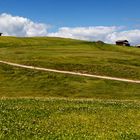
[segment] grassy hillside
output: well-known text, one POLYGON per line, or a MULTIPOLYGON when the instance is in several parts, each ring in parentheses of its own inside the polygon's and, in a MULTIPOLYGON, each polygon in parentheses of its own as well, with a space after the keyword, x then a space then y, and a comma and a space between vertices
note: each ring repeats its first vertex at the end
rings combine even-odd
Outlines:
MULTIPOLYGON (((88 140, 105 140, 109 139, 118 140, 127 140, 131 139, 138 140, 140 139, 140 120, 140 84, 131 83, 91 78, 55 73, 19 68, 0 63, 0 140, 10 140, 27 139, 39 140, 48 139, 75 140, 79 139, 88 140)), ((0 60, 41 67, 72 71, 102 75, 140 80, 140 49, 138 48, 124 47, 99 43, 82 41, 69 39, 55 38, 26 38, 4 37, 0 37, 0 60)))
MULTIPOLYGON (((103 44, 92 42, 81 41, 68 39, 56 38, 26 38, 4 37, 0 37, 0 60, 3 60, 23 64, 56 69, 82 72, 103 75, 121 77, 140 80, 140 49, 136 48, 122 47, 113 45, 103 44)), ((27 97, 37 96, 74 97, 85 97, 113 99, 139 99, 140 95, 140 88, 139 84, 128 83, 97 79, 74 76, 44 72, 23 69, 5 65, 0 63, 0 97, 16 97, 23 96, 21 97, 29 96, 27 97)))
POLYGON ((103 44, 91 42, 81 41, 68 39, 54 38, 24 38, 4 37, 0 37, 0 59, 19 63, 23 64, 32 65, 43 67, 58 69, 62 70, 77 71, 94 74, 105 75, 117 77, 122 77, 132 79, 140 79, 140 49, 138 48, 121 47, 119 46, 103 44))
MULTIPOLYGON (((103 44, 93 42, 89 42, 69 39, 55 38, 26 38, 4 37, 0 37, 0 60, 3 60, 23 64, 56 69, 82 72, 103 75, 121 77, 140 80, 140 49, 136 48, 122 47, 113 45, 103 44)), ((16 68, 12 66, 8 66, 4 64, 0 64, 0 97, 16 97, 23 96, 21 97, 29 96, 27 97, 38 96, 69 97, 83 97, 113 99, 140 99, 140 88, 139 84, 128 83, 97 79, 74 76, 44 72, 35 71, 31 70, 27 70, 20 68, 16 68)))
POLYGON ((25 69, 20 68, 16 68, 12 66, 8 66, 4 64, 0 64, 0 97, 50 97, 48 96, 57 97, 69 97, 74 98, 81 97, 85 98, 112 99, 122 99, 127 100, 125 99, 134 100, 132 99, 139 100, 140 98, 140 86, 139 84, 129 83, 114 81, 98 79, 82 77, 69 75, 52 73, 48 72, 43 72, 25 69))

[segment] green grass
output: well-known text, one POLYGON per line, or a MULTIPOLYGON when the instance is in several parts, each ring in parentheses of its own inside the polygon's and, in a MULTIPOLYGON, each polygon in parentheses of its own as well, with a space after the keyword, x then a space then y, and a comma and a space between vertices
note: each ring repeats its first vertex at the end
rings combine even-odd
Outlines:
POLYGON ((45 139, 75 140, 86 140, 84 139, 91 140, 105 140, 109 139, 114 140, 114 139, 123 140, 140 140, 140 104, 136 102, 130 102, 108 101, 81 100, 56 99, 45 99, 47 100, 39 99, 5 99, 0 101, 0 112, 1 116, 0 123, 0 140, 6 139, 10 140, 31 139, 45 139))
POLYGON ((134 79, 140 79, 140 49, 138 48, 126 47, 122 47, 113 45, 103 44, 92 42, 81 41, 68 39, 54 38, 24 38, 4 37, 0 37, 0 59, 3 60, 15 62, 28 65, 32 65, 37 66, 56 69, 82 72, 87 73, 103 75, 125 78, 134 79))
POLYGON ((123 82, 114 81, 108 80, 97 79, 70 75, 53 73, 30 70, 21 68, 17 68, 3 64, 1 64, 0 67, 0 97, 59 97, 80 98, 88 98, 101 99, 105 99, 134 100, 139 100, 140 98, 140 85, 138 84, 123 82))
MULTIPOLYGON (((70 140, 108 140, 106 139, 115 140, 140 140, 140 86, 139 84, 92 78, 91 78, 62 74, 32 70, 10 66, 4 64, 0 64, 0 140, 26 140, 30 139, 37 140, 53 139, 70 140)), ((41 67, 72 71, 95 74, 117 77, 140 80, 140 49, 138 48, 126 47, 82 41, 69 39, 55 38, 26 38, 4 37, 0 37, 0 60, 41 67)))
MULTIPOLYGON (((3 60, 23 64, 56 69, 74 71, 103 75, 140 80, 140 48, 122 47, 113 45, 103 44, 93 42, 89 42, 69 39, 55 38, 26 38, 4 37, 0 37, 0 56, 0 60, 3 60)), ((43 72, 31 70, 27 70, 22 68, 16 68, 12 66, 8 66, 4 64, 0 64, 0 97, 43 97, 41 96, 50 97, 60 97, 83 98, 115 99, 119 99, 140 100, 140 88, 139 84, 121 82, 91 78, 52 73, 48 72, 43 72)))

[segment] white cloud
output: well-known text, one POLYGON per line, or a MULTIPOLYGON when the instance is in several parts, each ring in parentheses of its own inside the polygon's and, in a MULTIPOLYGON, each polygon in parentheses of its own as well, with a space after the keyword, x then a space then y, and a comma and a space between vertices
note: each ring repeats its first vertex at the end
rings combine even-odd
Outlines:
POLYGON ((109 41, 110 39, 110 42, 115 42, 117 40, 125 39, 129 41, 132 45, 139 44, 140 44, 140 30, 136 29, 135 30, 131 30, 118 32, 114 32, 110 34, 109 33, 107 37, 108 39, 108 43, 109 41))
POLYGON ((47 35, 47 31, 48 27, 46 24, 38 23, 36 23, 32 21, 29 19, 17 16, 13 16, 9 14, 4 13, 0 15, 0 32, 4 33, 4 35, 17 36, 43 36, 47 35))
POLYGON ((0 32, 4 33, 4 35, 13 36, 28 36, 26 37, 35 36, 49 36, 60 37, 77 39, 84 40, 94 41, 101 40, 107 43, 115 43, 116 40, 120 40, 125 39, 129 41, 130 41, 131 44, 140 44, 140 30, 137 29, 133 30, 124 30, 126 29, 121 27, 115 26, 101 26, 81 27, 63 27, 59 28, 57 32, 52 32, 48 33, 48 31, 47 31, 50 26, 46 24, 33 22, 33 21, 27 18, 17 16, 13 16, 9 14, 3 13, 4 14, 0 14, 0 32))
POLYGON ((69 38, 85 40, 94 41, 101 40, 107 43, 115 43, 116 40, 121 40, 125 39, 127 40, 134 45, 140 43, 140 30, 129 30, 125 31, 124 32, 123 27, 113 26, 95 26, 93 27, 76 27, 72 28, 66 27, 59 28, 58 32, 53 33, 49 33, 48 36, 52 36, 59 37, 69 38))
POLYGON ((55 33, 51 33, 47 34, 50 36, 65 37, 78 39, 87 40, 92 40, 96 41, 97 40, 101 40, 106 41, 106 39, 107 35, 112 33, 120 29, 118 28, 120 27, 111 26, 113 27, 98 26, 94 26, 96 27, 74 27, 76 28, 63 27, 58 30, 59 31, 55 33))

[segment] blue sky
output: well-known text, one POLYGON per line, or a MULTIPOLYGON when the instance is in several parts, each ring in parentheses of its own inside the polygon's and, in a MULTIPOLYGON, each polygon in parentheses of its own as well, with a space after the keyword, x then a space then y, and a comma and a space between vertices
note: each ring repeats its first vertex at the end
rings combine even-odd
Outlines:
POLYGON ((130 30, 139 30, 140 28, 140 14, 139 16, 140 10, 139 6, 140 4, 140 0, 20 0, 0 0, 0 14, 6 13, 9 14, 13 16, 17 16, 27 18, 36 23, 41 23, 52 26, 47 30, 51 32, 56 32, 60 30, 64 27, 72 28, 82 27, 84 28, 102 26, 106 27, 110 27, 114 26, 117 27, 121 27, 123 26, 127 31, 130 30))
POLYGON ((107 26, 117 25, 122 26, 132 26, 140 22, 140 14, 139 16, 140 10, 139 6, 140 4, 140 0, 1 0, 0 3, 0 13, 9 13, 13 15, 23 16, 38 22, 48 23, 55 26, 96 26, 94 25, 98 26, 102 25, 107 26), (139 19, 139 21, 136 20, 139 19))

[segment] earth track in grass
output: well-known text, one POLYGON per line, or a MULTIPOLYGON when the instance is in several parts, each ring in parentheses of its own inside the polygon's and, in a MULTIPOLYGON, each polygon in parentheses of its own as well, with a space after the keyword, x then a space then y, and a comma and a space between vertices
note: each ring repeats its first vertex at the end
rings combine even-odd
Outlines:
POLYGON ((126 82, 133 83, 139 83, 140 85, 140 81, 138 80, 132 80, 121 78, 111 77, 105 76, 95 75, 80 73, 76 72, 64 71, 53 69, 42 68, 33 66, 30 66, 19 64, 9 62, 3 61, 0 60, 0 64, 1 63, 13 66, 18 67, 29 69, 38 70, 51 72, 65 74, 76 75, 80 76, 91 77, 95 78, 104 79, 118 81, 126 82))

